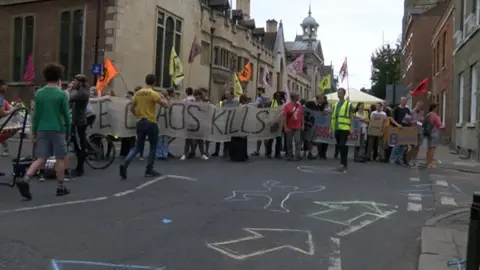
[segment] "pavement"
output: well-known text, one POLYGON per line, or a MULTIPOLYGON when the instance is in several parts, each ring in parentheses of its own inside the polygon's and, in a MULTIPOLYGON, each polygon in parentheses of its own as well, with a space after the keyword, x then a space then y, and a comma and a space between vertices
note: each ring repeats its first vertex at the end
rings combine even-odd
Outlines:
MULTIPOLYGON (((469 202, 473 179, 471 175, 441 168, 427 171, 380 163, 351 163, 347 174, 334 171, 339 161, 332 159, 291 162, 254 157, 247 163, 233 163, 216 157, 204 162, 200 159, 159 161, 155 165, 165 176, 153 179, 143 177, 145 163, 137 160, 131 164, 128 180, 120 180, 118 169, 119 159, 111 166, 103 170, 87 169, 85 176, 67 183, 73 193, 64 197, 54 197, 56 181, 32 182, 33 201, 22 201, 15 189, 0 186, 0 269, 17 270, 29 269, 80 270, 128 269, 223 270, 303 269, 308 270, 404 270, 417 269, 422 242, 422 229, 427 221, 435 216, 466 207, 469 202)), ((11 172, 10 159, 1 158, 0 171, 11 172)), ((181 141, 173 143, 172 152, 179 156, 182 146, 181 141)), ((31 146, 27 142, 22 153, 31 153, 31 146)), ((252 153, 254 141, 249 146, 252 153)))

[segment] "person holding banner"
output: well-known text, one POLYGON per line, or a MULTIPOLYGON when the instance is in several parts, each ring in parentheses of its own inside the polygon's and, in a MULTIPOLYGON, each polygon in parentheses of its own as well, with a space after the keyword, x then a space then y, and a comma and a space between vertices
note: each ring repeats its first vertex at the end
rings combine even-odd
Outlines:
MULTIPOLYGON (((401 97, 400 105, 393 110, 391 121, 392 124, 399 128, 410 126, 410 121, 404 121, 407 115, 410 115, 410 110, 407 106, 407 101, 406 97, 401 97)), ((392 149, 389 160, 390 164, 401 164, 405 153, 407 149, 407 145, 395 145, 392 149)))
POLYGON ((157 113, 157 104, 165 108, 170 106, 168 101, 163 96, 156 92, 153 88, 156 82, 156 76, 153 74, 148 74, 145 79, 146 87, 136 92, 132 100, 131 111, 137 118, 136 130, 137 136, 136 146, 131 150, 124 162, 119 169, 120 175, 123 179, 127 179, 127 168, 136 156, 144 147, 147 137, 150 144, 150 149, 145 174, 146 177, 156 177, 162 175, 153 168, 156 155, 156 148, 158 141, 158 135, 159 131, 156 119, 157 113))
POLYGON ((416 162, 419 151, 419 149, 421 146, 423 142, 424 137, 423 134, 423 130, 424 116, 425 118, 424 112, 422 109, 423 105, 423 101, 418 101, 413 109, 411 110, 413 125, 416 125, 418 129, 417 139, 417 143, 416 145, 412 145, 410 146, 410 150, 407 154, 407 160, 410 166, 417 166, 416 162))
POLYGON ((340 162, 341 166, 338 170, 342 172, 346 172, 348 165, 347 161, 349 148, 346 144, 348 140, 349 135, 352 134, 353 129, 354 111, 353 107, 349 101, 345 100, 346 91, 344 88, 340 88, 337 90, 338 102, 333 105, 332 112, 331 126, 330 133, 334 135, 340 156, 340 162))
POLYGON ((361 128, 360 141, 360 145, 355 147, 354 154, 354 159, 355 161, 364 162, 365 147, 365 143, 367 134, 367 129, 369 121, 368 113, 365 112, 364 102, 359 102, 356 107, 354 111, 355 111, 355 117, 360 118, 361 128))
MULTIPOLYGON (((259 87, 258 86, 257 91, 258 94, 254 105, 255 105, 259 108, 263 108, 267 107, 267 100, 264 96, 265 92, 265 89, 261 87, 259 87)), ((256 143, 256 149, 252 154, 252 156, 258 156, 260 155, 260 151, 262 144, 262 140, 258 140, 256 143)), ((266 145, 264 141, 264 143, 264 148, 266 145)))
MULTIPOLYGON (((317 95, 316 100, 319 111, 323 113, 324 114, 329 114, 331 113, 331 109, 328 103, 328 98, 324 95, 317 95)), ((328 143, 320 143, 317 149, 319 158, 323 159, 327 159, 328 143)))
MULTIPOLYGON (((380 134, 372 134, 373 132, 369 129, 368 141, 367 146, 367 156, 369 160, 375 161, 379 155, 379 151, 383 151, 383 132, 380 134)), ((379 121, 385 123, 387 116, 383 109, 382 103, 377 103, 374 110, 371 113, 370 117, 371 129, 373 126, 373 124, 379 121)), ((383 125, 383 130, 385 127, 383 125)))
MULTIPOLYGON (((274 156, 277 160, 282 158, 281 154, 282 148, 282 137, 281 135, 273 139, 273 138, 266 141, 265 148, 267 158, 271 158, 272 154, 273 142, 275 139, 275 145, 274 156)), ((270 103, 270 107, 272 110, 275 109, 284 104, 284 100, 282 95, 281 92, 276 92, 273 94, 273 98, 270 103)))
POLYGON ((300 154, 302 146, 302 132, 304 125, 304 113, 303 106, 299 102, 299 97, 297 93, 292 93, 290 97, 290 102, 285 105, 283 109, 284 120, 284 124, 286 137, 287 155, 288 155, 287 160, 291 161, 296 160, 300 160, 301 158, 300 154), (291 145, 294 143, 295 150, 291 145))

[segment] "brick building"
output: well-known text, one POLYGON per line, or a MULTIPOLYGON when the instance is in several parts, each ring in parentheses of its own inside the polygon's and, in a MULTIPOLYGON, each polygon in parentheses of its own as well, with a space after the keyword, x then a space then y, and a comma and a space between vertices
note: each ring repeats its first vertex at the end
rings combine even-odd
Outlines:
POLYGON ((438 113, 441 118, 444 125, 441 131, 442 142, 448 145, 453 137, 454 125, 455 124, 454 111, 455 101, 454 103, 455 94, 452 83, 453 73, 453 60, 452 56, 453 50, 453 37, 454 33, 453 28, 454 4, 453 1, 448 1, 442 15, 438 21, 432 36, 431 45, 431 49, 432 65, 431 69, 432 75, 431 100, 438 105, 438 113))
MULTIPOLYGON (((114 79, 113 86, 118 96, 143 83, 145 74, 154 72, 157 76, 159 88, 164 89, 173 86, 168 71, 170 50, 174 47, 184 66, 185 86, 210 88, 212 100, 217 100, 232 83, 233 72, 241 70, 249 61, 253 67, 251 80, 244 85, 244 93, 251 97, 255 96, 257 86, 263 85, 263 70, 265 65, 271 73, 271 87, 267 87, 267 94, 271 95, 289 82, 291 89, 306 98, 314 98, 319 78, 323 77, 323 54, 320 41, 316 36, 318 25, 310 13, 303 23, 305 33, 302 41, 311 53, 305 53, 305 71, 295 75, 286 67, 290 62, 288 47, 284 39, 283 24, 271 19, 260 27, 250 16, 250 0, 236 0, 237 9, 233 11, 229 0, 185 0, 180 4, 174 0, 150 0, 146 1, 114 0, 0 0, 0 61, 6 64, 0 65, 0 78, 5 78, 13 88, 24 89, 23 74, 28 56, 32 53, 37 73, 36 83, 41 83, 41 69, 47 62, 59 62, 66 67, 65 84, 73 74, 83 73, 91 77, 98 28, 99 64, 106 56, 112 60, 123 77, 114 79), (202 46, 201 55, 192 63, 188 63, 190 49, 195 38, 202 46)), ((31 96, 31 91, 17 91, 20 97, 31 96)))
POLYGON ((453 144, 458 150, 472 158, 480 160, 480 108, 479 104, 480 52, 480 36, 479 32, 480 26, 480 1, 476 0, 454 0, 455 11, 454 30, 455 30, 453 55, 454 59, 453 70, 453 89, 455 89, 455 109, 456 121, 453 144))
MULTIPOLYGON (((403 70, 402 83, 409 89, 414 89, 423 79, 431 77, 432 62, 431 45, 430 47, 432 34, 439 19, 443 13, 445 6, 445 2, 441 2, 428 10, 418 10, 416 14, 412 9, 412 13, 409 14, 403 37, 404 42, 402 56, 402 64, 403 70)), ((421 100, 428 104, 427 95, 413 96, 412 104, 415 104, 416 102, 421 100)))

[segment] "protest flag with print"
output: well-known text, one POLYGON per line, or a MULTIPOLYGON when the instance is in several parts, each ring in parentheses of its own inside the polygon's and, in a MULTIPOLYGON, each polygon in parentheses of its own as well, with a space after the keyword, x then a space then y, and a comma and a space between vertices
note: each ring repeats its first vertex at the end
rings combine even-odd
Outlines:
POLYGON ((104 64, 103 70, 103 74, 99 77, 96 83, 97 93, 98 91, 98 96, 102 96, 101 94, 103 89, 119 74, 117 69, 113 63, 110 58, 106 58, 104 64))
POLYGON ((184 78, 184 73, 183 66, 174 48, 175 47, 172 47, 170 55, 169 66, 169 74, 171 77, 174 85, 176 86, 180 86, 184 78))
POLYGON ((196 57, 201 54, 201 50, 202 48, 200 43, 198 43, 198 40, 196 36, 195 36, 191 46, 190 52, 189 54, 188 63, 193 63, 196 57))
POLYGON ((298 57, 290 64, 289 64, 287 68, 291 70, 293 73, 298 74, 303 72, 304 62, 304 54, 303 54, 298 57))
POLYGON ((318 86, 320 90, 321 95, 322 94, 328 89, 331 89, 332 85, 332 79, 331 74, 330 74, 321 79, 318 86))
POLYGON ((28 87, 35 78, 35 70, 33 60, 33 55, 29 53, 25 69, 24 76, 24 80, 27 84, 28 87))
POLYGON ((265 63, 263 71, 263 85, 266 86, 271 87, 271 78, 269 70, 267 65, 265 63))
POLYGON ((287 85, 285 84, 283 88, 283 90, 285 93, 285 101, 286 103, 290 102, 290 95, 289 90, 287 85))
POLYGON ((347 59, 346 57, 343 63, 339 72, 339 74, 341 82, 343 82, 346 77, 348 77, 348 68, 347 59))
POLYGON ((252 64, 250 61, 244 66, 243 70, 239 72, 237 76, 240 81, 243 82, 247 82, 251 79, 252 73, 252 64))
POLYGON ((240 97, 243 93, 243 89, 239 79, 237 75, 238 74, 234 72, 233 74, 234 92, 234 96, 236 97, 240 97))

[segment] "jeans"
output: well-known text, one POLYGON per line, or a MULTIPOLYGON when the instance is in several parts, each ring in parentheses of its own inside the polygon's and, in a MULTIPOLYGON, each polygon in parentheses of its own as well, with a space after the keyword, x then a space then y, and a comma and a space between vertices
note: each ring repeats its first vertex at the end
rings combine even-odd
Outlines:
POLYGON ((266 150, 266 154, 267 156, 271 156, 272 154, 273 142, 275 139, 275 157, 279 157, 281 156, 282 146, 282 136, 279 136, 274 139, 272 139, 266 140, 265 146, 266 150))
POLYGON ((289 157, 293 157, 293 156, 297 159, 301 158, 300 157, 300 153, 302 145, 302 138, 301 134, 302 130, 298 129, 291 129, 293 130, 286 131, 286 141, 287 153, 289 157), (294 142, 295 148, 293 151, 292 147, 294 142))
POLYGON ((150 150, 147 162, 147 171, 152 170, 156 155, 156 149, 158 141, 158 134, 159 132, 157 124, 146 119, 142 119, 137 122, 136 126, 137 138, 135 147, 130 151, 127 157, 124 162, 124 164, 127 168, 129 164, 130 164, 137 154, 141 152, 144 148, 147 137, 150 144, 150 150))
POLYGON ((361 134, 359 140, 360 141, 359 146, 356 146, 354 152, 354 158, 356 158, 357 159, 362 157, 362 156, 365 152, 365 146, 366 144, 364 134, 361 134))
POLYGON ((403 161, 403 157, 407 148, 407 146, 403 145, 395 145, 392 149, 390 156, 389 161, 393 163, 399 163, 403 161))
POLYGON ((383 144, 383 137, 379 136, 368 136, 367 152, 367 156, 369 159, 376 160, 379 155, 379 151, 383 151, 383 147, 381 147, 381 144, 383 144))
POLYGON ((169 140, 168 136, 164 135, 160 135, 159 138, 156 149, 156 156, 159 158, 167 158, 168 156, 168 144, 169 140))
POLYGON ((87 150, 88 144, 86 136, 86 130, 87 126, 85 125, 78 126, 76 125, 72 125, 72 140, 77 160, 76 170, 80 172, 84 172, 84 165, 87 155, 87 150), (77 142, 77 138, 78 136, 78 140, 77 142))
POLYGON ((340 163, 346 168, 348 164, 347 163, 348 153, 349 149, 347 145, 346 144, 351 131, 347 130, 335 130, 334 137, 335 135, 336 143, 336 150, 337 148, 340 156, 340 163))

